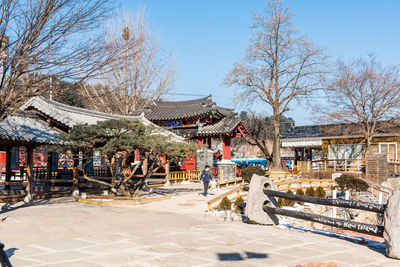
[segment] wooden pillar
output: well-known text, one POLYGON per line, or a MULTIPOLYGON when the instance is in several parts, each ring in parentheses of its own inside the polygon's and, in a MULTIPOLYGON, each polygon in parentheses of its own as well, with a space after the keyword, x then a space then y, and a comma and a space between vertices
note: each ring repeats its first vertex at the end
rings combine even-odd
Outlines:
POLYGON ((166 182, 165 180, 165 185, 170 185, 170 163, 166 163, 165 165, 166 177, 165 175, 166 182))
POLYGON ((72 187, 73 192, 73 196, 77 197, 78 195, 79 197, 79 187, 78 189, 79 181, 79 151, 74 151, 72 152, 73 154, 73 189, 72 187))
POLYGON ((210 136, 208 139, 207 137, 207 142, 208 148, 211 148, 212 144, 212 139, 210 136))
POLYGON ((45 185, 45 190, 48 190, 49 185, 52 178, 52 171, 53 157, 53 153, 48 151, 47 164, 46 168, 47 170, 47 175, 45 185))
POLYGON ((231 160, 230 149, 231 141, 231 137, 229 136, 224 136, 223 139, 223 159, 226 160, 231 160))
MULTIPOLYGON (((12 147, 8 146, 6 148, 6 169, 5 178, 5 182, 8 183, 11 181, 11 173, 12 175, 11 166, 11 148, 12 147)), ((6 190, 10 189, 10 185, 8 184, 6 184, 5 187, 6 190)))
POLYGON ((135 151, 135 159, 136 163, 138 161, 140 161, 140 151, 141 150, 137 149, 135 151))
POLYGON ((33 173, 33 149, 35 149, 31 146, 28 146, 27 149, 27 155, 26 160, 27 164, 26 175, 26 184, 27 182, 26 189, 26 193, 25 202, 31 202, 33 199, 32 193, 33 173))

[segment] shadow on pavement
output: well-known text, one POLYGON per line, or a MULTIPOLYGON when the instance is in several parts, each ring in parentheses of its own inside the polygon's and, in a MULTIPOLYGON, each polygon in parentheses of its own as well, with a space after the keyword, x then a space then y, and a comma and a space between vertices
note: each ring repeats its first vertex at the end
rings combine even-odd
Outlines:
POLYGON ((240 253, 217 253, 217 254, 219 261, 243 261, 247 259, 263 259, 268 258, 268 254, 266 253, 260 253, 248 252, 244 252, 244 255, 240 253))
POLYGON ((176 194, 185 193, 198 192, 202 192, 202 189, 200 188, 158 188, 154 190, 154 192, 166 194, 176 194))
POLYGON ((288 224, 283 225, 288 228, 305 232, 309 232, 325 236, 343 240, 351 242, 360 245, 365 246, 374 251, 380 253, 384 255, 386 255, 385 250, 385 244, 380 242, 375 241, 362 237, 356 236, 352 236, 340 233, 330 232, 318 229, 305 228, 300 226, 296 227, 288 224))
POLYGON ((5 251, 6 256, 10 259, 15 253, 16 250, 18 250, 18 248, 10 248, 6 250, 5 251))
POLYGON ((22 208, 37 206, 44 205, 50 205, 64 203, 74 202, 73 198, 67 197, 63 197, 59 198, 55 198, 43 199, 35 200, 29 203, 26 203, 22 201, 15 202, 11 202, 3 204, 1 208, 0 215, 22 208))

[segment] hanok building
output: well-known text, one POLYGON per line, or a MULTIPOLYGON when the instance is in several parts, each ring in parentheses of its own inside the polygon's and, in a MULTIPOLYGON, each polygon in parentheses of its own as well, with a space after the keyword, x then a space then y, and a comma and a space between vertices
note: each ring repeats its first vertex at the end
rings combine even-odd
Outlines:
POLYGON ((225 160, 231 160, 231 142, 232 138, 241 137, 245 137, 247 132, 239 117, 234 110, 217 106, 212 100, 211 95, 209 97, 186 101, 154 101, 148 108, 134 112, 136 115, 143 113, 146 118, 157 125, 166 128, 180 136, 192 141, 196 141, 200 145, 207 144, 209 148, 215 148, 219 150, 225 160))
MULTIPOLYGON (((20 107, 19 111, 0 122, 0 151, 4 151, 2 155, 3 162, 0 171, 0 179, 5 181, 0 183, 7 188, 12 185, 17 181, 29 180, 29 173, 35 181, 51 180, 53 172, 58 172, 60 165, 58 161, 63 159, 53 158, 50 152, 45 161, 44 166, 38 166, 37 161, 34 156, 37 149, 44 145, 51 144, 55 144, 60 142, 58 135, 61 133, 67 133, 73 126, 86 124, 90 125, 102 121, 110 119, 137 119, 146 125, 154 124, 142 116, 126 116, 104 113, 81 108, 74 107, 40 97, 33 97, 20 107), (16 165, 14 168, 12 164, 16 165)), ((155 125, 157 133, 170 136, 177 141, 184 141, 184 138, 180 137, 169 131, 155 125)))
MULTIPOLYGON (((294 160, 296 168, 320 170, 332 169, 336 171, 360 172, 364 170, 366 157, 365 152, 365 139, 351 124, 328 124, 324 125, 296 126, 292 130, 281 135, 281 148, 294 152, 294 160)), ((384 154, 387 158, 387 162, 394 162, 400 159, 400 128, 388 125, 388 127, 380 131, 372 138, 372 142, 370 150, 373 154, 384 154)))

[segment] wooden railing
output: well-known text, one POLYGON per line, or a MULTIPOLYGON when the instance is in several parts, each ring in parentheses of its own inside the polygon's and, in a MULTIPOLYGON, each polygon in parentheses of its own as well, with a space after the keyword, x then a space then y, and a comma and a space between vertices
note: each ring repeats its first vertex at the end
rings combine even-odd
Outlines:
POLYGON ((275 207, 273 202, 271 201, 270 197, 282 198, 296 201, 307 202, 322 205, 347 208, 364 210, 378 213, 379 214, 383 214, 385 209, 385 205, 367 202, 356 201, 352 200, 334 199, 321 198, 297 195, 290 194, 272 190, 272 185, 269 183, 265 183, 263 190, 264 194, 270 198, 263 203, 260 203, 266 213, 286 216, 319 223, 326 225, 376 236, 381 237, 383 236, 384 229, 383 225, 375 225, 340 219, 335 218, 335 216, 329 217, 316 214, 308 213, 280 208, 275 207))
POLYGON ((328 190, 332 193, 332 187, 335 186, 335 180, 331 179, 300 179, 296 180, 283 182, 277 182, 271 181, 277 185, 278 192, 279 191, 284 191, 301 189, 303 190, 310 187, 317 188, 317 187, 321 187, 328 190))
POLYGON ((304 161, 298 161, 296 167, 298 171, 305 172, 310 172, 314 170, 325 170, 323 171, 331 170, 339 172, 361 172, 365 165, 365 160, 357 159, 337 159, 333 160, 325 159, 320 160, 304 161))
POLYGON ((192 182, 198 182, 200 181, 200 177, 201 171, 199 170, 194 170, 190 171, 183 171, 171 172, 169 173, 169 177, 170 183, 176 183, 185 181, 192 182))
MULTIPOLYGON (((316 179, 300 179, 296 177, 293 180, 282 178, 283 182, 278 180, 281 178, 271 179, 273 183, 277 185, 278 191, 285 192, 289 190, 296 191, 298 188, 303 190, 309 187, 313 187, 314 189, 320 186, 329 191, 332 195, 332 188, 335 184, 335 180, 331 179, 322 179, 324 180, 316 179)), ((232 201, 234 201, 241 196, 246 197, 248 192, 243 191, 243 184, 223 194, 214 198, 208 202, 208 210, 212 210, 216 208, 224 197, 228 197, 232 201)))
POLYGON ((247 197, 248 192, 243 191, 243 185, 240 185, 225 193, 214 198, 208 202, 208 210, 210 211, 217 208, 217 207, 222 199, 226 197, 231 201, 233 202, 237 200, 238 198, 243 197, 247 197))

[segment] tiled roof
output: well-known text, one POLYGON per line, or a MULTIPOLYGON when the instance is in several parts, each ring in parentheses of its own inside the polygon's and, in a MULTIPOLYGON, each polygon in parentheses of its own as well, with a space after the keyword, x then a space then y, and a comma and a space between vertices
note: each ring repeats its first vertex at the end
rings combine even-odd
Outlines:
POLYGON ((321 127, 321 125, 311 125, 307 126, 296 126, 290 130, 280 135, 282 139, 289 138, 306 138, 319 137, 323 137, 328 135, 321 127))
POLYGON ((183 138, 171 132, 152 123, 142 115, 136 116, 126 116, 99 112, 67 105, 41 97, 33 97, 24 104, 20 109, 25 111, 30 110, 35 110, 48 117, 70 128, 76 125, 86 124, 91 125, 103 120, 114 119, 137 119, 146 125, 153 125, 155 129, 153 133, 167 136, 171 136, 172 140, 177 141, 183 141, 183 138))
POLYGON ((217 134, 224 134, 232 131, 238 126, 241 121, 239 117, 237 116, 228 116, 230 117, 225 117, 218 122, 214 124, 204 126, 199 129, 197 135, 199 136, 203 136, 217 134))
POLYGON ((145 110, 136 111, 132 114, 138 114, 143 113, 146 118, 152 121, 175 120, 189 118, 194 118, 199 117, 205 114, 214 114, 218 117, 228 116, 234 114, 233 110, 220 107, 217 106, 215 102, 212 101, 211 96, 207 97, 193 100, 185 101, 156 101, 145 110))
POLYGON ((64 104, 38 96, 39 97, 34 97, 28 100, 20 109, 25 110, 35 109, 43 114, 68 127, 71 128, 75 125, 86 124, 91 125, 103 120, 114 119, 119 119, 123 118, 130 119, 139 119, 143 123, 147 125, 152 123, 142 116, 125 116, 119 115, 100 112, 71 106, 64 104))
POLYGON ((20 113, 14 114, 7 117, 2 121, 0 123, 0 139, 24 142, 28 142, 44 144, 52 144, 59 143, 58 134, 61 132, 56 129, 51 127, 46 123, 41 120, 31 113, 24 113, 20 113))
MULTIPOLYGON (((364 136, 360 129, 360 125, 353 123, 342 123, 340 124, 326 124, 320 125, 298 126, 295 127, 291 130, 281 134, 281 139, 311 138, 319 138, 321 139, 345 137, 360 137, 364 136)), ((384 122, 382 121, 377 123, 380 127, 377 132, 374 136, 400 136, 400 128, 398 124, 394 123, 384 122)))

